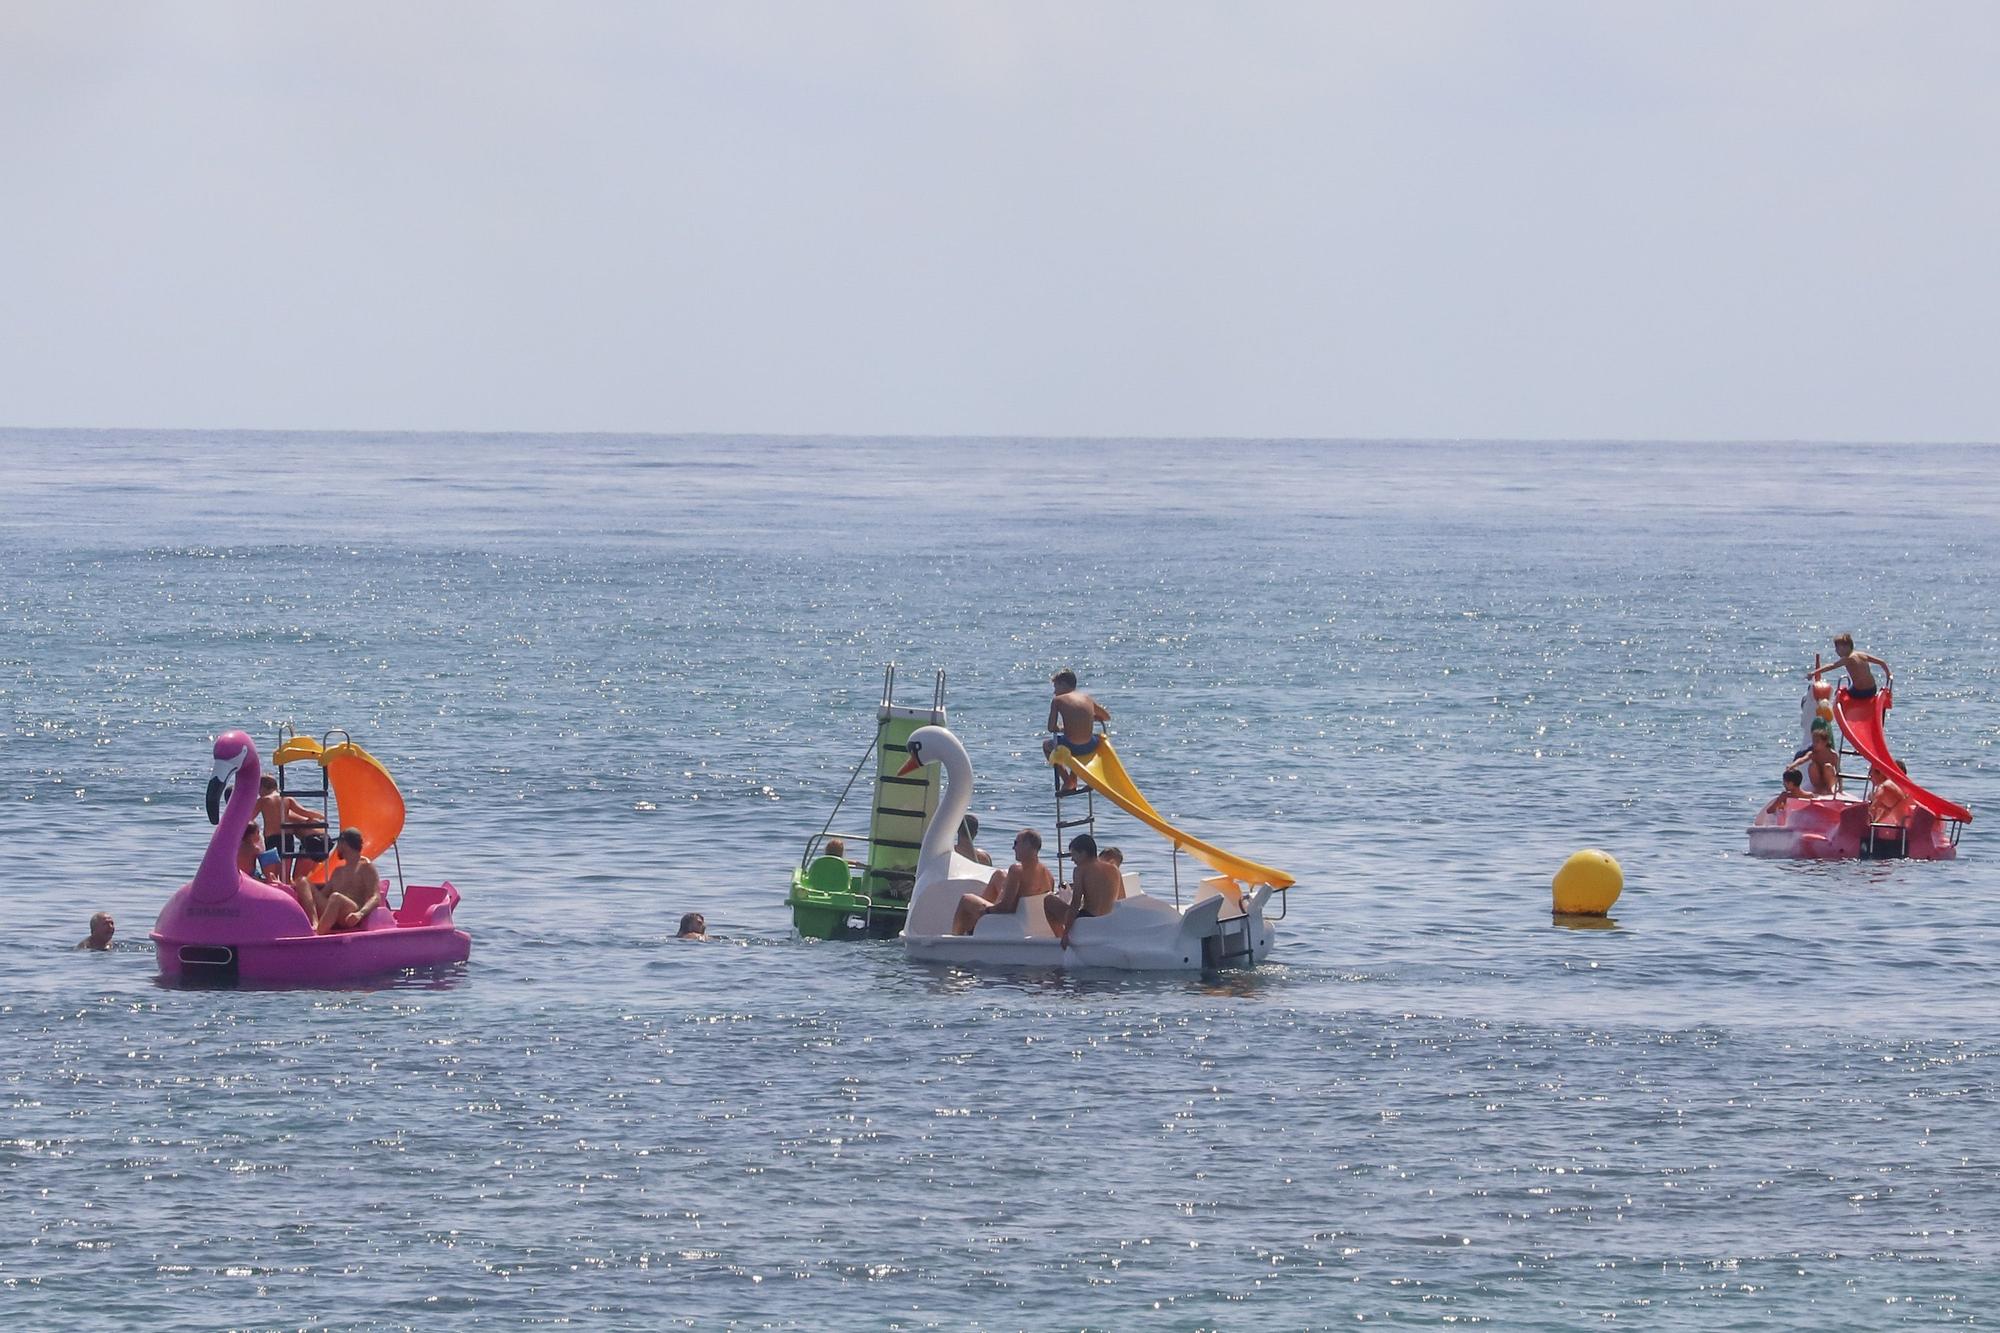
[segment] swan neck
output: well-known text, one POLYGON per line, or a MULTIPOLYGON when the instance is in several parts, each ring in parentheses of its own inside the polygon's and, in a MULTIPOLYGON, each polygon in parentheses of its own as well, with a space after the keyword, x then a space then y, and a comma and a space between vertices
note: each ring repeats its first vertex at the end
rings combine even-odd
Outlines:
POLYGON ((969 758, 960 745, 948 746, 941 762, 944 775, 944 788, 937 810, 926 831, 920 857, 927 866, 948 858, 956 841, 956 834, 971 803, 972 773, 969 758))

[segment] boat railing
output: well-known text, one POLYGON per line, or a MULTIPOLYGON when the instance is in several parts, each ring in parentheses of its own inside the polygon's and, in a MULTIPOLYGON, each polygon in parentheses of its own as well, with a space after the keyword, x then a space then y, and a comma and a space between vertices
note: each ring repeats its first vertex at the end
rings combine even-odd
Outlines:
POLYGON ((869 840, 866 835, 845 833, 824 829, 810 837, 799 867, 803 870, 826 854, 823 849, 829 839, 839 839, 845 845, 846 853, 843 858, 849 862, 850 866, 857 864, 856 851, 864 853, 859 859, 859 863, 865 864, 869 840))
MULTIPOLYGON (((832 833, 832 827, 855 783, 876 752, 877 738, 871 737, 868 747, 855 766, 833 805, 821 830, 809 839, 800 864, 802 870, 814 859, 821 844, 830 836, 845 838, 849 835, 832 833)), ((865 845, 868 841, 865 837, 854 840, 865 845)))

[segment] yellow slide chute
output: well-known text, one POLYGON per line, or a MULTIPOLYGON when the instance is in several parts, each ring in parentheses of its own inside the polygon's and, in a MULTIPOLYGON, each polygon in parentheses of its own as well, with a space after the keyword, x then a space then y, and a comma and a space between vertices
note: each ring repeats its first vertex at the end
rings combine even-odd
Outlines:
POLYGON ((405 820, 405 802, 387 769, 367 751, 351 740, 323 748, 317 740, 306 736, 294 736, 286 740, 272 756, 276 766, 307 760, 318 762, 327 773, 338 815, 336 828, 357 828, 363 835, 362 854, 373 860, 399 839, 405 820))
POLYGON ((1269 885, 1277 889, 1291 886, 1295 881, 1292 875, 1230 853, 1181 830, 1159 814, 1131 780, 1107 736, 1100 736, 1097 747, 1087 758, 1079 759, 1063 744, 1055 747, 1049 762, 1068 771, 1119 808, 1143 822, 1205 866, 1248 885, 1269 885))

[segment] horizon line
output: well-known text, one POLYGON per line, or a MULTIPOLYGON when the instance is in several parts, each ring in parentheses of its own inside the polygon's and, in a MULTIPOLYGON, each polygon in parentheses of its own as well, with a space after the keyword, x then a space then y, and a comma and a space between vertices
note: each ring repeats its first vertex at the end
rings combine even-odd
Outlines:
POLYGON ((582 437, 699 440, 865 441, 1144 442, 1168 443, 1461 445, 1472 444, 1516 444, 1549 446, 1660 445, 1711 447, 1826 445, 1868 448, 1899 447, 1994 447, 2000 439, 1883 439, 1790 437, 1558 436, 1394 436, 1230 434, 1157 435, 1135 434, 856 432, 622 430, 618 429, 348 427, 0 425, 0 433, 89 434, 144 433, 167 435, 216 434, 347 436, 502 436, 556 438, 582 437))

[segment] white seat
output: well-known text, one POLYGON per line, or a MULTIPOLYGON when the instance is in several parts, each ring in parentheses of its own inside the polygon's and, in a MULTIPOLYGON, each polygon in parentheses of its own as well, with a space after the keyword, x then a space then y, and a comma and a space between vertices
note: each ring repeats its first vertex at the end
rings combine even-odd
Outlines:
POLYGON ((1013 913, 999 913, 990 911, 981 916, 972 933, 972 938, 1053 938, 1054 934, 1046 915, 1048 894, 1032 895, 1021 901, 1013 913))

